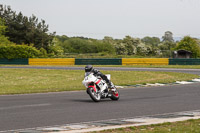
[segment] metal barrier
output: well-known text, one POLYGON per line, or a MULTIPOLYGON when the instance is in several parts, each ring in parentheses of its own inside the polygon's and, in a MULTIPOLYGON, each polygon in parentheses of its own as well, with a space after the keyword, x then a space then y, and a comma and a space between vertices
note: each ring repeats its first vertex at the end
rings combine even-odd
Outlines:
POLYGON ((200 65, 200 59, 169 59, 169 65, 200 65))
POLYGON ((74 65, 75 63, 75 58, 29 58, 29 65, 74 65))
POLYGON ((169 63, 169 59, 167 58, 122 58, 122 65, 168 65, 169 63))
POLYGON ((21 65, 89 65, 87 64, 96 65, 200 65, 200 59, 177 59, 159 58, 126 58, 106 59, 98 58, 84 59, 66 58, 31 58, 27 59, 0 59, 0 64, 21 65))
POLYGON ((122 59, 75 59, 75 65, 89 65, 87 64, 96 65, 122 65, 122 59))
POLYGON ((28 65, 28 59, 0 59, 0 64, 4 64, 13 65, 28 65))

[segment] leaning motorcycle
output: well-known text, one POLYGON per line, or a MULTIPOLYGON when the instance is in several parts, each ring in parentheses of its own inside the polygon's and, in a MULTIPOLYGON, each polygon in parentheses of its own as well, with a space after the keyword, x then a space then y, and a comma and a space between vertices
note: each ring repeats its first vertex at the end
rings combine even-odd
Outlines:
MULTIPOLYGON (((111 81, 113 88, 108 88, 108 86, 106 82, 102 79, 99 77, 94 76, 94 74, 89 72, 90 73, 86 73, 85 76, 84 80, 82 81, 83 85, 87 88, 86 92, 88 93, 93 101, 98 102, 102 99, 106 98, 110 98, 112 100, 118 100, 119 98, 119 93, 117 89, 113 84, 111 81)), ((110 75, 106 75, 109 80, 110 80, 110 75)))

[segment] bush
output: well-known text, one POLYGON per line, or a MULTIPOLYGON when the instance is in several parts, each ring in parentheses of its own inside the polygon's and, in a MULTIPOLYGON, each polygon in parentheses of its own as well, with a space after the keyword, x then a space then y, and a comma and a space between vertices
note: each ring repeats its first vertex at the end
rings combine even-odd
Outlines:
POLYGON ((40 48, 40 57, 47 57, 47 52, 44 48, 40 48))
POLYGON ((3 45, 0 45, 0 58, 5 58, 9 59, 16 58, 29 58, 38 57, 40 55, 40 51, 35 48, 31 46, 21 45, 11 45, 7 46, 3 45))
POLYGON ((192 58, 196 58, 200 57, 200 47, 198 46, 198 42, 193 38, 189 36, 185 36, 177 45, 175 49, 176 50, 182 50, 180 49, 186 50, 192 52, 192 58))

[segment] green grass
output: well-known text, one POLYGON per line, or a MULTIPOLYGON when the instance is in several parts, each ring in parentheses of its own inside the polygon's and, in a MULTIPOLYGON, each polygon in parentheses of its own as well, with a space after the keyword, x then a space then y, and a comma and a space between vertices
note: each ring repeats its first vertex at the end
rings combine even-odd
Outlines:
MULTIPOLYGON (((93 66, 102 67, 126 67, 129 68, 127 67, 132 68, 170 68, 185 69, 200 69, 200 65, 95 65, 93 66)), ((77 64, 76 66, 78 66, 77 64)))
POLYGON ((200 69, 200 65, 127 65, 125 66, 121 66, 123 67, 127 67, 142 68, 171 68, 186 69, 200 69))
MULTIPOLYGON (((68 91, 81 90, 85 90, 84 86, 82 85, 82 81, 84 77, 84 71, 78 70, 59 70, 37 69, 13 69, 1 68, 0 71, 0 95, 9 94, 13 94, 36 93, 47 92, 68 91)), ((166 72, 147 72, 127 71, 101 71, 105 74, 111 74, 111 78, 112 82, 116 85, 130 85, 150 83, 166 83, 173 82, 179 80, 188 80, 199 77, 199 76, 191 74, 178 73, 166 72)))
MULTIPOLYGON (((138 68, 170 68, 185 69, 200 69, 200 65, 93 65, 96 67, 123 67, 138 68)), ((69 65, 71 66, 57 65, 58 66, 54 65, 54 67, 83 67, 86 65, 69 65)), ((32 67, 31 65, 0 65, 1 66, 19 66, 32 67)), ((46 67, 44 66, 33 66, 36 67, 46 67)), ((48 66, 52 66, 50 65, 45 65, 48 66)))
MULTIPOLYGON (((119 67, 134 68, 170 68, 185 69, 200 69, 200 65, 95 65, 93 66, 100 67, 119 67)), ((77 66, 79 65, 74 65, 77 66)), ((84 67, 83 65, 82 67, 84 67)))
POLYGON ((143 126, 133 127, 123 128, 111 130, 107 130, 99 132, 93 132, 96 133, 200 133, 200 119, 196 119, 198 120, 190 120, 179 122, 172 123, 168 123, 152 125, 143 126))

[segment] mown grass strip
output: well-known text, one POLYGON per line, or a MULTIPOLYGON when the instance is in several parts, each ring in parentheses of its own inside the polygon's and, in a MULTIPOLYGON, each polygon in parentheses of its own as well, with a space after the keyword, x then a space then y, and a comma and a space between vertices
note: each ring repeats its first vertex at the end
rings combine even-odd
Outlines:
MULTIPOLYGON (((123 67, 138 68, 170 68, 185 69, 200 69, 200 65, 93 65, 96 67, 123 67)), ((84 69, 85 65, 58 65, 60 66, 56 65, 34 65, 34 67, 35 67, 83 67, 84 69)), ((1 65, 0 63, 0 66, 14 66, 29 67, 33 67, 32 65, 1 65)))
POLYGON ((200 119, 196 119, 198 120, 189 120, 180 122, 170 123, 157 124, 153 125, 141 126, 135 127, 121 128, 112 130, 108 130, 97 132, 92 132, 95 133, 200 133, 200 119))
POLYGON ((127 65, 125 66, 121 66, 123 67, 127 67, 142 68, 170 68, 185 69, 200 69, 200 65, 127 65))
MULTIPOLYGON (((36 93, 49 92, 68 91, 81 90, 85 90, 84 86, 82 85, 82 81, 84 77, 84 71, 78 70, 70 70, 36 69, 13 69, 1 68, 0 71, 0 95, 9 94, 13 94, 36 93)), ((180 73, 166 72, 155 72, 123 71, 101 71, 105 74, 111 74, 111 78, 112 82, 116 85, 130 85, 150 83, 168 83, 173 82, 179 80, 188 80, 199 77, 197 75, 180 73)))

